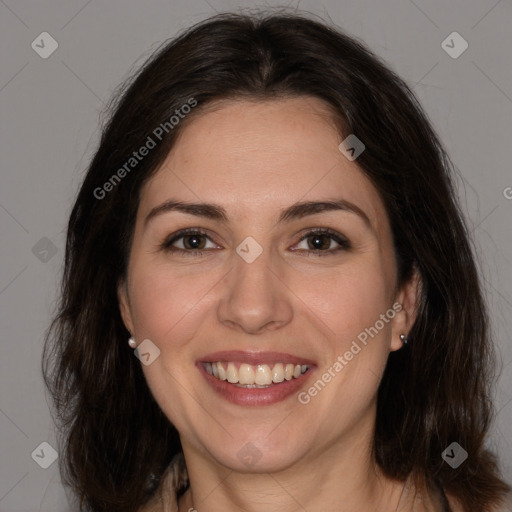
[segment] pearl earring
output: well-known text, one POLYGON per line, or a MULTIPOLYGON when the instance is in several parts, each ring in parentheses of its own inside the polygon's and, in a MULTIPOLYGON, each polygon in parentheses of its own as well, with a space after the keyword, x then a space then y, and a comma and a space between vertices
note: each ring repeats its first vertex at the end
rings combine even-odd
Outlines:
POLYGON ((401 341, 402 339, 403 344, 407 344, 408 340, 406 335, 402 334, 400 336, 401 341))
POLYGON ((135 349, 137 344, 136 342, 131 336, 128 341, 129 346, 134 349, 134 347, 135 349))

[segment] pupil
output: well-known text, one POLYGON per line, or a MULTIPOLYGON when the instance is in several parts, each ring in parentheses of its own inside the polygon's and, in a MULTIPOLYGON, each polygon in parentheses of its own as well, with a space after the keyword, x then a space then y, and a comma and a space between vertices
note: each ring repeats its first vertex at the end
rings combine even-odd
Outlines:
POLYGON ((313 243, 315 249, 317 249, 328 248, 329 242, 327 239, 327 245, 321 241, 323 237, 325 242, 325 236, 323 235, 313 235, 312 240, 312 245, 313 243))
POLYGON ((191 246, 187 248, 193 248, 195 249, 200 248, 201 245, 200 236, 196 235, 190 235, 185 239, 187 243, 184 245, 191 246))

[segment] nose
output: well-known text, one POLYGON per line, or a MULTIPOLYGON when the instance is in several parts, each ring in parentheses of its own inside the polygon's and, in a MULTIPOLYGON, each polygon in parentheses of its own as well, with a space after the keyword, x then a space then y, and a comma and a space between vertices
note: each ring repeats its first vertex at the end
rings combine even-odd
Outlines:
POLYGON ((292 293, 286 284, 276 265, 272 265, 269 251, 265 250, 256 260, 249 263, 237 255, 234 256, 233 269, 227 274, 222 295, 218 308, 218 320, 223 324, 244 333, 257 334, 278 329, 288 324, 293 316, 292 293))

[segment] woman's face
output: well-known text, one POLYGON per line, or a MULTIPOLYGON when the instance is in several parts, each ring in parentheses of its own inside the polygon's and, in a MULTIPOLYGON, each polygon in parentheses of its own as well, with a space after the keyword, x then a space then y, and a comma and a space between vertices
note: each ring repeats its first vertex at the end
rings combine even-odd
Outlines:
POLYGON ((265 102, 226 102, 194 119, 184 130, 163 165, 142 190, 130 256, 127 283, 118 289, 124 322, 139 344, 148 339, 141 349, 145 376, 155 400, 180 433, 184 449, 236 470, 275 471, 317 456, 366 447, 375 419, 376 392, 390 351, 401 348, 400 333, 407 333, 410 317, 396 302, 407 304, 407 296, 396 288, 397 273, 388 218, 377 190, 358 168, 357 161, 349 161, 338 148, 341 140, 322 101, 307 97, 265 102), (198 204, 187 210, 171 206, 171 201, 183 205, 198 204), (240 381, 266 387, 242 387, 240 381), (188 228, 193 234, 175 234, 188 228), (320 206, 299 207, 310 202, 320 206))

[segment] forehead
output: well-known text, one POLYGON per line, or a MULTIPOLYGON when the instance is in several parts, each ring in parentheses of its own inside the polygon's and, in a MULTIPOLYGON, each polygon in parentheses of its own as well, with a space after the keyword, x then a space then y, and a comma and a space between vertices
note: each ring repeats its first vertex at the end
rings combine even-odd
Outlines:
POLYGON ((276 212, 298 201, 340 197, 358 204, 367 214, 376 230, 382 228, 384 207, 376 189, 361 171, 355 161, 351 162, 343 156, 338 147, 342 139, 334 124, 332 113, 321 99, 307 97, 301 97, 260 102, 237 100, 219 102, 202 112, 183 128, 173 148, 160 168, 146 184, 141 195, 140 214, 145 215, 153 207, 171 197, 187 201, 216 203, 221 205, 239 219, 255 216, 274 217, 276 212))

